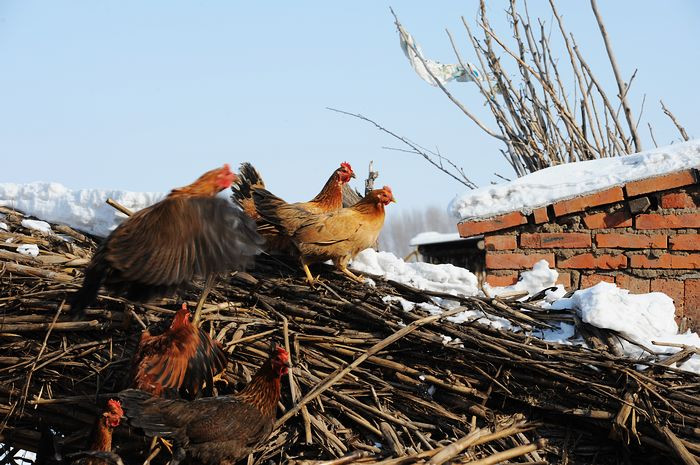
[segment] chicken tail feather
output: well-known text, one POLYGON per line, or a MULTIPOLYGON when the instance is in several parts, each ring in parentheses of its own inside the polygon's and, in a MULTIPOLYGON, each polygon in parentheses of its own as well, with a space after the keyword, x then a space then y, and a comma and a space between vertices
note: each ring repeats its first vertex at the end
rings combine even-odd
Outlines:
POLYGON ((104 260, 100 259, 97 254, 88 268, 86 269, 83 283, 80 289, 70 297, 69 301, 71 306, 69 314, 73 320, 79 320, 85 318, 85 311, 86 307, 92 304, 96 300, 98 293, 107 271, 107 266, 104 260))
POLYGON ((177 404, 187 403, 181 400, 169 400, 152 396, 148 393, 137 389, 128 389, 119 393, 119 399, 125 412, 130 424, 134 427, 141 428, 147 436, 152 437, 157 436, 161 436, 173 439, 181 445, 185 446, 186 438, 179 427, 170 423, 169 418, 163 413, 168 411, 168 407, 177 409, 177 404))
POLYGON ((265 185, 258 171, 249 162, 245 162, 240 165, 239 173, 236 180, 231 186, 232 193, 232 200, 243 209, 246 210, 246 206, 251 204, 252 200, 252 191, 254 187, 264 188, 265 185))

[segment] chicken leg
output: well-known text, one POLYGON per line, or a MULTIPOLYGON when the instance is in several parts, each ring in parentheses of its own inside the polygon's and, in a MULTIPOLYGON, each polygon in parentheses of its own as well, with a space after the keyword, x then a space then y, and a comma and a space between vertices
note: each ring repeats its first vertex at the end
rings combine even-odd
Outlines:
POLYGON ((359 283, 363 283, 365 282, 365 278, 361 276, 358 276, 353 273, 345 266, 341 266, 340 269, 342 272, 352 280, 359 283))
POLYGON ((302 264, 302 266, 304 270, 307 277, 307 283, 312 286, 320 279, 320 275, 318 275, 315 279, 313 276, 307 264, 302 264))
POLYGON ((204 290, 199 299, 192 322, 195 326, 199 326, 199 321, 201 317, 201 314, 204 303, 213 286, 216 277, 214 273, 211 273, 207 278, 204 290))

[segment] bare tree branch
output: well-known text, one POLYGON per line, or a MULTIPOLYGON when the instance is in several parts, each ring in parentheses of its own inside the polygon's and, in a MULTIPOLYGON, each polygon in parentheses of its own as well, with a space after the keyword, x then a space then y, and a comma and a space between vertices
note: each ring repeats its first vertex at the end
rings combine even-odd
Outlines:
POLYGON ((605 26, 597 6, 596 0, 590 0, 591 6, 603 38, 608 56, 610 60, 613 71, 618 87, 620 98, 635 146, 637 152, 643 150, 641 142, 634 123, 634 118, 626 96, 627 90, 620 73, 605 26))
POLYGON ((387 129, 376 122, 362 115, 349 112, 329 107, 327 109, 335 112, 354 117, 372 124, 381 131, 387 133, 408 146, 412 150, 398 149, 398 150, 419 155, 428 161, 428 162, 441 171, 472 190, 478 186, 468 179, 461 168, 457 168, 457 166, 446 158, 438 154, 426 149, 404 137, 397 134, 387 129), (459 177, 442 166, 441 160, 445 160, 458 170, 459 177), (433 157, 437 157, 439 161, 435 161, 433 157))
POLYGON ((665 105, 664 105, 663 101, 660 100, 661 105, 664 112, 672 121, 679 131, 684 141, 688 141, 689 139, 688 135, 684 127, 680 125, 680 124, 670 110, 669 111, 665 105))

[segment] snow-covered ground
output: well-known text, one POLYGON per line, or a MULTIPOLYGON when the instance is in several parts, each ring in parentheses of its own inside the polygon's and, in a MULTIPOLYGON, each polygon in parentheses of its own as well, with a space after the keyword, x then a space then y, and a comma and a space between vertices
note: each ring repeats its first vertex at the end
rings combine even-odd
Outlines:
MULTIPOLYGON (((519 282, 509 287, 491 287, 484 284, 484 290, 490 297, 522 291, 532 295, 546 288, 556 287, 556 290, 548 291, 541 305, 545 308, 572 309, 585 322, 597 327, 617 331, 629 339, 651 349, 656 353, 670 355, 679 351, 678 347, 655 345, 654 342, 678 344, 700 347, 700 337, 694 332, 679 333, 674 317, 675 309, 672 299, 663 293, 633 294, 610 283, 602 282, 590 288, 576 291, 570 298, 563 298, 565 291, 561 285, 555 286, 558 275, 557 271, 549 268, 546 260, 541 260, 529 271, 524 272, 519 282)), ((359 254, 350 266, 357 271, 377 275, 421 289, 463 296, 484 295, 479 288, 476 276, 467 270, 447 264, 407 263, 389 253, 367 249, 359 254)), ((499 329, 522 331, 505 319, 474 310, 469 310, 449 318, 451 322, 460 323, 476 320, 480 323, 499 329)), ((458 307, 458 302, 449 299, 433 298, 433 303, 415 303, 396 296, 388 296, 383 300, 400 304, 405 312, 420 308, 434 314, 458 307)), ((584 341, 576 335, 574 325, 562 322, 555 330, 533 331, 532 336, 558 343, 586 345, 584 341)), ((637 345, 620 340, 621 349, 629 356, 636 359, 649 355, 637 345)), ((700 356, 695 355, 679 368, 700 374, 700 356)))
POLYGON ((448 208, 449 212, 458 220, 485 218, 518 210, 528 215, 534 209, 559 201, 632 181, 665 174, 679 170, 700 166, 700 139, 621 157, 609 158, 572 163, 555 166, 532 173, 507 183, 490 186, 470 191, 453 199, 448 208))
MULTIPOLYGON (((131 210, 139 210, 160 200, 166 194, 160 193, 146 193, 115 190, 89 189, 71 190, 58 183, 36 182, 27 184, 0 183, 0 205, 10 207, 46 221, 68 225, 76 229, 100 236, 107 236, 126 216, 105 203, 107 198, 111 198, 131 210)), ((37 222, 29 223, 26 227, 42 227, 37 222)))

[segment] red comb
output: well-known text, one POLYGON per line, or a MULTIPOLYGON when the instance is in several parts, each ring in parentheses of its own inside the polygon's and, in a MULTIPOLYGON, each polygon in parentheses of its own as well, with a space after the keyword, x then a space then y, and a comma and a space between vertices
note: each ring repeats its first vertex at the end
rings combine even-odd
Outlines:
POLYGON ((342 162, 340 166, 346 168, 350 171, 352 172, 353 171, 351 165, 347 162, 342 162))
POLYGON ((390 187, 388 186, 383 186, 383 190, 388 191, 386 192, 392 193, 392 191, 390 187))
POLYGON ((275 356, 279 359, 284 362, 287 362, 289 359, 289 354, 285 348, 281 346, 277 345, 275 349, 275 356))
POLYGON ((123 410, 121 404, 119 400, 112 399, 108 399, 107 406, 109 410, 113 410, 120 414, 121 415, 123 415, 123 410))

